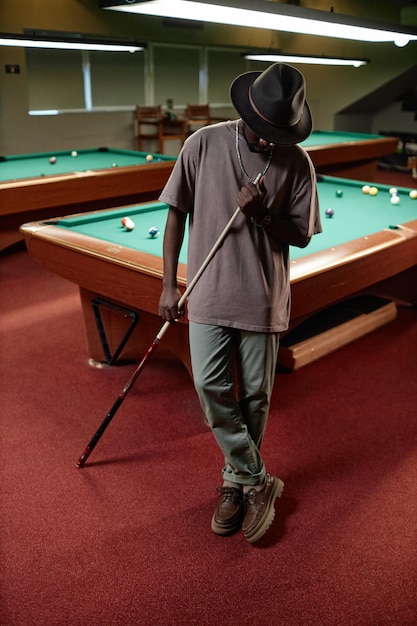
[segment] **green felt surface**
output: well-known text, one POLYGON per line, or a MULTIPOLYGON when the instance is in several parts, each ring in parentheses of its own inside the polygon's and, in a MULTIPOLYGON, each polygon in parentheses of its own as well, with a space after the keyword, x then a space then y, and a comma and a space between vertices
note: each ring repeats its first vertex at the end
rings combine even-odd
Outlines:
MULTIPOLYGON (((119 167, 144 164, 148 153, 110 148, 85 149, 77 150, 75 145, 78 156, 74 158, 70 155, 73 150, 5 156, 0 159, 0 181, 17 180, 27 178, 45 177, 74 172, 84 172, 89 170, 110 169, 115 163, 119 167), (50 164, 49 158, 56 156, 56 164, 50 164)), ((382 135, 327 131, 313 131, 309 137, 301 145, 305 147, 339 144, 357 142, 374 139, 382 139, 382 135)), ((176 158, 151 153, 155 160, 170 161, 176 158)))
POLYGON ((373 134, 367 134, 346 132, 326 131, 313 131, 309 137, 303 142, 301 144, 304 148, 314 146, 331 145, 356 142, 360 142, 368 140, 382 139, 386 138, 381 135, 373 134))
MULTIPOLYGON (((58 221, 57 225, 67 228, 79 233, 97 238, 120 245, 129 247, 162 257, 162 249, 163 237, 168 211, 168 206, 160 202, 152 202, 140 205, 121 208, 112 210, 100 211, 94 214, 88 214, 70 218, 64 218, 58 221), (131 231, 127 231, 121 223, 122 217, 128 217, 135 223, 135 228, 131 231), (149 234, 149 229, 156 226, 160 232, 158 237, 152 238, 149 234)), ((186 263, 187 229, 186 235, 180 258, 181 263, 186 263)))
MULTIPOLYGON (((318 183, 321 217, 324 232, 313 237, 308 247, 303 249, 291 247, 291 258, 298 258, 356 239, 360 238, 396 225, 417 219, 417 200, 409 198, 409 189, 399 188, 400 205, 392 205, 390 199, 389 186, 378 185, 378 195, 372 196, 362 193, 363 182, 322 176, 318 183), (327 208, 333 208, 335 215, 328 219, 324 214, 327 208), (338 190, 342 191, 342 197, 336 196, 338 190)), ((70 228, 80 233, 161 256, 163 235, 168 209, 167 205, 158 202, 110 210, 59 220, 57 224, 65 228, 70 228), (125 216, 130 217, 135 224, 135 229, 129 232, 122 227, 121 220, 125 216), (153 225, 160 229, 159 237, 152 239, 148 231, 153 225)), ((181 253, 180 261, 186 264, 186 238, 181 253)))
POLYGON ((374 196, 362 193, 362 187, 368 182, 330 177, 319 177, 318 188, 323 232, 313 237, 308 247, 301 250, 292 248, 291 253, 292 258, 297 258, 357 239, 412 220, 417 219, 417 200, 409 197, 410 189, 402 188, 397 188, 400 201, 398 205, 391 204, 390 186, 369 184, 378 188, 378 194, 374 196), (327 208, 332 208, 335 215, 331 218, 327 218, 325 213, 327 208), (336 193, 339 189, 343 193, 342 197, 337 197, 336 193))
POLYGON ((73 150, 1 157, 0 163, 0 181, 16 180, 30 178, 46 177, 74 172, 83 172, 91 170, 113 169, 114 166, 121 167, 146 164, 146 155, 152 154, 154 162, 172 161, 176 158, 152 153, 105 148, 75 150, 77 154, 76 158, 70 155, 73 150), (56 156, 56 162, 51 165, 49 158, 56 156))

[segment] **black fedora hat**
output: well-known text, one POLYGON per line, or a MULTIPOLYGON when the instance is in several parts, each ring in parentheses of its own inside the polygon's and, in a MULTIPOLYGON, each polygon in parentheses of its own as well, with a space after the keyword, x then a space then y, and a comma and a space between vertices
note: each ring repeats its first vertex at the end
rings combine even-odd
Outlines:
POLYGON ((305 97, 305 81, 303 75, 295 68, 286 64, 275 63, 262 72, 256 71, 244 73, 236 78, 230 88, 230 94, 233 105, 249 128, 260 137, 273 143, 290 145, 302 142, 310 135, 312 128, 312 119, 310 109, 305 97))

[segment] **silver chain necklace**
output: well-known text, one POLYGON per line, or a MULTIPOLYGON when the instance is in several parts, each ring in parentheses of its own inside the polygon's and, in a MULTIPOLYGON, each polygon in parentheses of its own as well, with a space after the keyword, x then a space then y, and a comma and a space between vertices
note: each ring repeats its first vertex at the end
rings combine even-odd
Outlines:
MULTIPOLYGON (((239 164, 240 168, 242 172, 247 178, 250 182, 254 182, 255 178, 250 177, 245 168, 242 159, 239 146, 239 122, 241 121, 240 119, 236 121, 236 128, 235 139, 236 151, 239 164)), ((261 173, 261 177, 265 174, 269 168, 272 158, 275 145, 272 145, 270 148, 268 160, 263 171, 261 173)))

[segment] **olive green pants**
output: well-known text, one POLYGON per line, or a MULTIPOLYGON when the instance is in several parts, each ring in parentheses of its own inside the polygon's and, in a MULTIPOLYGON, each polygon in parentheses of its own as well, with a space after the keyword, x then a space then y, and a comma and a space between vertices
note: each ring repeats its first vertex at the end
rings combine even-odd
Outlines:
POLYGON ((266 472, 260 449, 266 426, 274 381, 279 342, 279 333, 263 333, 244 331, 237 329, 189 322, 191 356, 194 384, 207 420, 218 444, 224 455, 223 479, 235 483, 246 485, 255 485, 261 483, 266 472))

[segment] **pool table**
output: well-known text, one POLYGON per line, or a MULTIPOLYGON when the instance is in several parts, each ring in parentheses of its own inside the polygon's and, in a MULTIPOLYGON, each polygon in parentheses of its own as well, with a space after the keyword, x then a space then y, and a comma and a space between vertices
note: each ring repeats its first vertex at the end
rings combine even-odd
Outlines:
POLYGON ((175 158, 152 153, 152 162, 145 161, 148 153, 101 147, 103 148, 76 150, 77 156, 72 156, 72 150, 49 153, 28 154, 0 157, 0 251, 22 239, 18 228, 23 222, 72 213, 155 199, 163 188, 175 162, 175 158), (50 163, 51 157, 56 157, 56 163, 50 163))
POLYGON ((354 179, 366 180, 372 182, 376 172, 378 160, 384 156, 395 153, 398 143, 398 138, 372 134, 331 131, 317 131, 312 132, 310 136, 301 144, 308 152, 318 173, 354 179))
MULTIPOLYGON (((157 313, 163 267, 162 260, 162 240, 168 207, 159 201, 23 224, 21 228, 30 255, 48 269, 79 285, 90 363, 115 363, 114 355, 126 360, 142 356, 163 324, 157 313), (130 216, 135 224, 135 230, 127 231, 121 226, 121 217, 130 216), (153 225, 160 229, 159 237, 151 238, 148 231, 153 225)), ((362 194, 362 182, 323 176, 318 184, 324 232, 313 237, 309 246, 304 249, 291 248, 292 317, 291 328, 329 306, 361 293, 370 293, 401 299, 417 305, 417 200, 409 197, 408 189, 399 188, 400 204, 391 205, 388 187, 380 185, 378 196, 362 194), (325 210, 333 207, 334 216, 326 219, 325 210)), ((190 369, 187 322, 180 321, 164 335, 159 348, 173 353, 190 369)), ((180 284, 185 286, 186 268, 185 244, 181 252, 178 274, 180 284)))

